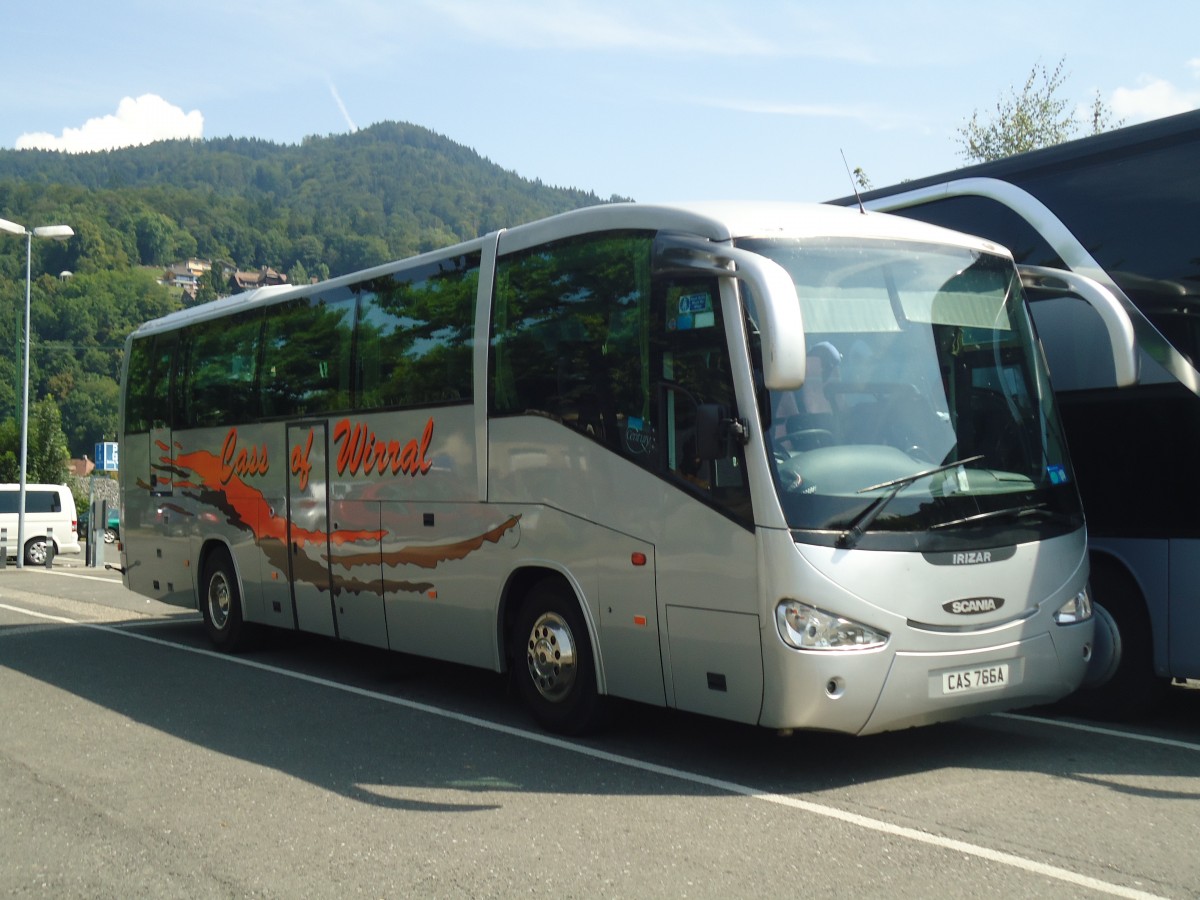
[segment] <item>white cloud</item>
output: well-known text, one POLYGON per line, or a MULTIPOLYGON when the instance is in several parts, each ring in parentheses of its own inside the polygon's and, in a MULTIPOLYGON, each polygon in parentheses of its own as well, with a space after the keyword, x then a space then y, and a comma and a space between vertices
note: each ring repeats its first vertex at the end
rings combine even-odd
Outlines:
POLYGON ((137 98, 126 97, 120 101, 116 113, 88 120, 80 128, 65 128, 59 137, 46 132, 22 134, 15 142, 16 149, 42 149, 78 153, 107 150, 130 146, 138 146, 166 139, 200 139, 203 131, 203 116, 197 109, 187 113, 155 94, 145 94, 137 98))
MULTIPOLYGON (((1114 115, 1131 123, 1155 119, 1191 110, 1200 107, 1200 89, 1181 88, 1164 79, 1142 76, 1136 88, 1118 88, 1113 92, 1111 104, 1114 115)), ((1194 59, 1187 62, 1187 67, 1196 76, 1200 76, 1200 59, 1194 59)))

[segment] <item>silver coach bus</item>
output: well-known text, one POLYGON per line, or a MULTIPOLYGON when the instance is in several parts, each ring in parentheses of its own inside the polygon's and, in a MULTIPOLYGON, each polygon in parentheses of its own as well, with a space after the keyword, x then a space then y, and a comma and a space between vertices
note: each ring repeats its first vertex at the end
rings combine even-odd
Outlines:
POLYGON ((596 726, 612 696, 781 729, 812 728, 864 734, 1055 700, 1078 687, 1095 660, 1082 509, 1053 397, 1011 254, 993 243, 894 217, 809 205, 613 205, 579 210, 324 283, 224 299, 144 324, 127 341, 121 429, 124 580, 133 591, 199 610, 217 647, 239 649, 252 626, 268 624, 511 673, 538 723, 573 734, 596 726))

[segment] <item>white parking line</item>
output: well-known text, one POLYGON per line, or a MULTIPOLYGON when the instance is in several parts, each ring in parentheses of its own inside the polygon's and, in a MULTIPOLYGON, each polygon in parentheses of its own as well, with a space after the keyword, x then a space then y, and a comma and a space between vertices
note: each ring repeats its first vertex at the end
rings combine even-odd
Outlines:
POLYGON ((996 717, 1078 731, 1092 734, 1115 737, 1196 752, 1200 752, 1200 744, 1193 743, 1098 726, 1013 713, 992 714, 996 717))
POLYGON ((21 571, 28 572, 32 572, 38 574, 46 574, 78 579, 98 581, 110 584, 121 584, 121 579, 119 575, 115 577, 83 574, 65 571, 61 569, 48 568, 42 567, 26 567, 21 571))
MULTIPOLYGON (((667 777, 836 820, 868 830, 975 857, 1079 887, 1114 896, 1142 900, 1164 900, 1158 895, 1111 883, 1062 868, 1009 853, 789 796, 762 791, 749 786, 640 760, 577 744, 539 732, 533 732, 354 686, 207 649, 190 647, 110 625, 83 622, 0 603, 0 609, 40 619, 93 629, 235 664, 454 721, 659 776, 667 777)), ((1106 729, 1097 729, 1102 733, 1134 739, 1142 737, 1106 729)), ((1168 746, 1180 745, 1186 749, 1198 749, 1193 745, 1153 739, 1168 746)), ((1012 717, 1044 724, 1057 724, 1030 717, 1012 717)))

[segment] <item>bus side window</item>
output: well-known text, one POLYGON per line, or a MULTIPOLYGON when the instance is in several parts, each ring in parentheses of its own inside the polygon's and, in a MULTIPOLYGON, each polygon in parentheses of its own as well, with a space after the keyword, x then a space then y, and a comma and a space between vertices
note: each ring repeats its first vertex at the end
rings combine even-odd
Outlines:
POLYGON ((216 426, 231 420, 241 421, 257 418, 259 414, 258 400, 254 387, 254 369, 257 356, 261 317, 255 310, 249 313, 225 319, 202 322, 190 329, 192 340, 189 392, 190 425, 197 427, 216 426))
POLYGON ((444 259, 433 264, 399 272, 354 286, 359 299, 356 341, 356 406, 363 409, 416 407, 422 405, 470 402, 473 396, 472 357, 475 297, 477 293, 480 257, 478 253, 444 259))
POLYGON ((268 309, 263 340, 264 348, 259 386, 264 416, 297 415, 318 415, 348 408, 350 404, 351 372, 350 356, 356 298, 346 290, 333 295, 301 298, 268 309))
POLYGON ((170 417, 169 388, 171 381, 171 365, 179 332, 170 332, 132 341, 128 366, 128 388, 125 406, 125 432, 130 433, 145 433, 151 429, 169 426, 170 417))
POLYGON ((495 416, 531 414, 548 417, 646 466, 653 465, 654 432, 650 391, 649 236, 637 233, 614 232, 561 241, 501 257, 498 266, 492 338, 489 414, 495 416))

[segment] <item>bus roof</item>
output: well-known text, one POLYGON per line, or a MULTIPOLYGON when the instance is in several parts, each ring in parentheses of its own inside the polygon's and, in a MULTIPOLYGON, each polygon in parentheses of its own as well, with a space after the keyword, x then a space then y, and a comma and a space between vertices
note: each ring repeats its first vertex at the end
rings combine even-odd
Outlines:
POLYGON ((509 251, 555 239, 594 231, 615 230, 658 230, 683 232, 718 242, 754 237, 809 237, 822 236, 917 240, 950 243, 1003 252, 997 245, 943 229, 884 214, 872 213, 865 215, 814 203, 713 201, 669 204, 620 203, 587 207, 509 229, 503 237, 503 250, 509 251))

